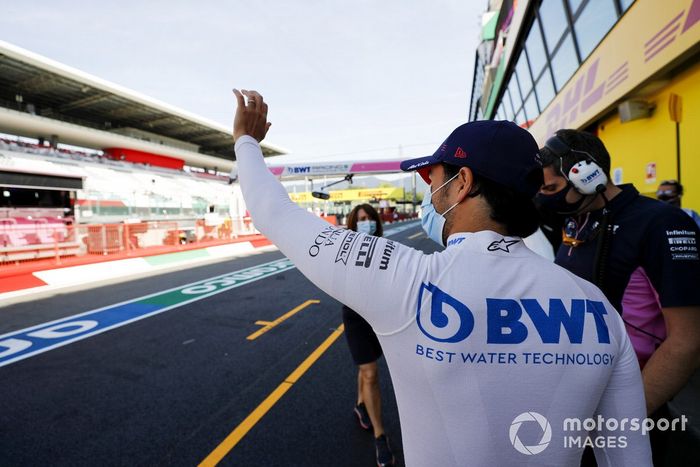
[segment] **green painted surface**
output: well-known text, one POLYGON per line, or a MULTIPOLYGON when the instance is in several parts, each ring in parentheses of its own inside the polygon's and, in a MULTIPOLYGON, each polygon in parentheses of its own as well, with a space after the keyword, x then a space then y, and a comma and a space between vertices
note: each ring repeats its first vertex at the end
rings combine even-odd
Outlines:
POLYGON ((168 306, 175 305, 184 301, 183 296, 181 293, 181 289, 170 292, 163 293, 154 297, 148 298, 141 301, 141 303, 150 304, 154 304, 162 306, 168 306))
POLYGON ((496 37, 496 29, 498 22, 498 16, 499 16, 497 11, 494 11, 485 13, 482 19, 482 40, 494 40, 496 37), (483 23, 484 19, 487 22, 483 23))
POLYGON ((505 72, 506 65, 505 62, 505 55, 506 53, 504 49, 503 55, 501 57, 494 81, 491 90, 488 102, 486 109, 484 113, 484 118, 489 119, 493 118, 495 111, 495 103, 496 97, 503 83, 505 72))
POLYGON ((280 272, 295 268, 289 259, 283 259, 244 269, 190 284, 142 298, 136 302, 147 304, 153 304, 165 307, 174 306, 187 301, 196 300, 223 292, 239 286, 265 278, 280 272))
POLYGON ((147 257, 144 258, 149 264, 154 266, 174 263, 187 260, 205 257, 209 256, 208 250, 202 249, 198 249, 196 250, 192 250, 167 254, 147 257))

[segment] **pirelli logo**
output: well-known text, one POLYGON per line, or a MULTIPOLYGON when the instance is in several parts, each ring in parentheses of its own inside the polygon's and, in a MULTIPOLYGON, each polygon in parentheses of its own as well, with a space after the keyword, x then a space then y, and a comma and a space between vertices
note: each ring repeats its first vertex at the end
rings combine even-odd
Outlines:
POLYGON ((694 231, 682 229, 678 229, 674 230, 666 230, 667 239, 672 260, 677 261, 698 261, 699 259, 698 249, 696 235, 694 231))
POLYGON ((695 245, 696 243, 696 239, 692 237, 680 237, 676 238, 669 238, 668 241, 670 245, 695 245))
POLYGON ((372 261, 375 251, 376 245, 378 238, 373 236, 365 236, 362 241, 360 245, 355 264, 355 266, 369 268, 371 265, 372 261))
MULTIPOLYGON (((373 263, 376 264, 374 258, 377 248, 378 238, 373 236, 364 236, 359 247, 355 263, 355 266, 367 268, 371 267, 373 263)), ((396 248, 396 243, 392 241, 387 241, 384 245, 379 262, 379 270, 387 270, 389 266, 392 256, 396 248)), ((342 243, 349 242, 348 252, 351 249, 356 239, 351 240, 347 239, 342 243)), ((335 262, 339 262, 337 258, 335 262)))

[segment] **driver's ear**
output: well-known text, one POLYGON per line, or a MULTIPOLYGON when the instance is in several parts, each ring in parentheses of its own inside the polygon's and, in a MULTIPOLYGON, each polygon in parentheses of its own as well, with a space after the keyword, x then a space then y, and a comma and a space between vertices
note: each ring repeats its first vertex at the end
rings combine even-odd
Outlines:
POLYGON ((474 177, 473 173, 470 168, 466 167, 461 167, 457 179, 460 183, 459 185, 460 187, 458 191, 458 202, 462 202, 473 190, 474 186, 474 177))

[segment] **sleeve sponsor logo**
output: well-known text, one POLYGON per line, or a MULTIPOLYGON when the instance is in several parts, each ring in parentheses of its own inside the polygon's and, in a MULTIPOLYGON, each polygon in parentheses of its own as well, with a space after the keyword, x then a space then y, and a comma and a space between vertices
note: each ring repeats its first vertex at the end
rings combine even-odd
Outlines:
POLYGON ((339 229, 333 226, 330 226, 323 229, 315 238, 313 244, 309 247, 308 254, 312 257, 316 257, 320 252, 321 247, 333 246, 338 237, 347 230, 345 229, 339 229))
POLYGON ((358 233, 348 230, 343 240, 340 245, 339 249, 335 259, 335 263, 341 262, 346 265, 352 249, 354 245, 359 237, 358 233))
POLYGON ((671 245, 695 245, 697 240, 693 237, 679 237, 677 238, 668 238, 668 243, 671 245))
POLYGON ((694 231, 680 229, 682 230, 667 230, 666 233, 672 260, 687 260, 696 261, 699 259, 696 235, 694 231))
POLYGON ((366 235, 362 240, 356 259, 355 266, 361 266, 367 268, 371 266, 372 261, 375 251, 376 245, 378 238, 373 236, 366 235))
POLYGON ((387 242, 384 248, 382 256, 380 261, 380 265, 379 270, 387 270, 392 256, 394 251, 396 247, 395 243, 392 241, 387 241, 387 242))
POLYGON ((679 236, 683 235, 688 236, 692 236, 694 237, 696 235, 694 231, 688 230, 667 230, 666 232, 667 236, 679 236))
POLYGON ((694 260, 696 261, 700 259, 700 258, 697 252, 693 253, 672 253, 672 259, 675 260, 694 260))
MULTIPOLYGON (((359 267, 370 268, 373 262, 376 249, 379 238, 368 235, 363 235, 347 229, 340 229, 333 226, 330 226, 323 229, 315 238, 313 244, 309 247, 308 254, 313 258, 317 257, 323 247, 338 245, 334 262, 346 265, 359 240, 361 240, 355 261, 355 266, 359 267)), ((379 261, 379 269, 384 270, 388 269, 393 253, 396 248, 396 243, 390 240, 384 245, 381 257, 379 261)))

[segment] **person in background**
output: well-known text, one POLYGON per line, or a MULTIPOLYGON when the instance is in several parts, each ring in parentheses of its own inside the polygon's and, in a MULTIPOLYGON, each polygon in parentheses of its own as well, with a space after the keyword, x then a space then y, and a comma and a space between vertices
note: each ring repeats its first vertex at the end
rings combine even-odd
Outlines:
MULTIPOLYGON (((343 320, 346 338, 354 363, 358 366, 357 389, 358 387, 357 400, 354 411, 362 428, 366 430, 373 430, 374 435, 377 461, 379 466, 394 465, 394 457, 385 434, 382 421, 380 388, 379 384, 377 360, 382 356, 382 348, 371 326, 358 314, 347 306, 343 305, 343 320)), ((369 204, 361 204, 353 208, 347 219, 347 228, 354 231, 378 237, 383 237, 383 226, 378 212, 369 204)))
MULTIPOLYGON (((564 223, 563 242, 556 255, 555 263, 597 285, 622 316, 642 370, 648 415, 653 418, 668 418, 667 403, 684 387, 700 364, 700 261, 698 254, 698 227, 681 211, 659 201, 643 196, 630 184, 615 186, 609 176, 611 163, 610 156, 602 141, 593 134, 582 131, 566 129, 557 131, 540 150, 540 159, 543 167, 544 183, 538 195, 540 207, 568 216, 564 223)), ((654 465, 663 466, 672 432, 653 430, 651 436, 654 465)))
POLYGON ((526 246, 534 252, 548 260, 554 261, 554 250, 552 245, 543 231, 544 230, 540 227, 530 236, 523 238, 523 241, 526 246))
POLYGON ((693 210, 693 209, 681 207, 681 198, 683 194, 683 185, 675 180, 668 180, 662 182, 659 186, 656 195, 657 199, 680 208, 693 219, 700 229, 700 214, 693 210))

